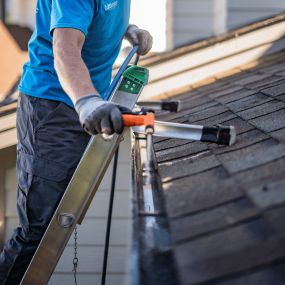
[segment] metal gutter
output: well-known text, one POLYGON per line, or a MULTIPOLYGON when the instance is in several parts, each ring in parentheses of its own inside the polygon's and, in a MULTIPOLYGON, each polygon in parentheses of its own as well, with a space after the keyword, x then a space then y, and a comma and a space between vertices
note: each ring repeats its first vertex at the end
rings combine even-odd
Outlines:
POLYGON ((152 152, 150 161, 147 160, 147 150, 146 146, 147 142, 145 134, 133 138, 132 153, 132 176, 133 224, 132 249, 131 256, 132 265, 131 272, 131 285, 166 285, 179 285, 180 281, 178 276, 169 229, 168 218, 165 209, 161 181, 153 148, 151 143, 152 152))

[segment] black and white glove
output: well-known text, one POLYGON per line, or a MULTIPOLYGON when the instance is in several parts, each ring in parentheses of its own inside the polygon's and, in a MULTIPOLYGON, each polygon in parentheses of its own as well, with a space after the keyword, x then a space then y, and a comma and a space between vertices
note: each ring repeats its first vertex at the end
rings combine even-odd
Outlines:
POLYGON ((151 35, 148 31, 141 29, 134 25, 129 25, 129 26, 125 35, 125 37, 133 46, 137 45, 138 47, 138 54, 140 55, 144 55, 148 53, 151 49, 153 44, 153 39, 151 35))
POLYGON ((88 95, 79 99, 75 104, 75 108, 79 116, 79 119, 85 131, 92 135, 103 133, 107 135, 112 135, 113 133, 122 134, 124 127, 122 116, 122 112, 131 112, 128 108, 121 106, 105 101, 98 95, 88 95))

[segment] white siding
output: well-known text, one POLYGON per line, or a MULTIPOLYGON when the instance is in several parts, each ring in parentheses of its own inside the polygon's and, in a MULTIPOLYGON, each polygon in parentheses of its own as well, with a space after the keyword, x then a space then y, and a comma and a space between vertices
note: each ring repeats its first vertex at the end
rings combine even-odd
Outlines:
POLYGON ((9 23, 23 25, 21 26, 26 26, 32 29, 34 29, 35 25, 35 14, 36 0, 8 0, 7 3, 7 20, 9 23))
MULTIPOLYGON (((121 143, 118 167, 118 172, 114 205, 112 225, 109 254, 108 273, 106 285, 120 285, 128 284, 129 272, 129 260, 131 229, 131 222, 130 179, 130 162, 131 158, 130 147, 130 139, 127 134, 125 141, 121 143)), ((101 276, 106 227, 106 221, 108 210, 110 188, 112 169, 112 162, 87 214, 82 225, 78 227, 78 253, 79 259, 78 276, 79 284, 83 285, 98 284, 101 276)), ((6 233, 5 238, 8 239, 12 233, 13 228, 17 226, 18 222, 16 211, 16 192, 17 186, 15 167, 6 171, 5 189, 6 191, 6 233)), ((68 285, 73 284, 72 264, 73 254, 73 235, 59 262, 54 274, 50 280, 49 285, 68 285)))
POLYGON ((6 198, 5 220, 5 240, 7 240, 11 235, 13 230, 18 224, 17 212, 16 207, 17 184, 16 173, 16 168, 14 167, 6 170, 5 186, 6 198))
MULTIPOLYGON (((87 273, 81 274, 79 272, 78 276, 77 281, 78 279, 78 284, 83 285, 101 284, 101 274, 85 274, 87 273)), ((73 285, 74 283, 74 278, 72 274, 68 274, 70 275, 55 273, 52 277, 49 283, 49 285, 57 285, 66 284, 73 285)), ((129 279, 125 276, 127 275, 117 274, 109 274, 106 278, 106 284, 115 284, 113 285, 129 284, 129 279)))
POLYGON ((228 19, 227 21, 228 29, 231 29, 248 24, 249 23, 255 22, 261 19, 269 17, 280 13, 285 11, 285 0, 269 0, 271 1, 265 0, 228 0, 228 19))
MULTIPOLYGON (((188 0, 132 0, 131 22, 141 27, 150 31, 154 38, 153 52, 158 52, 175 48, 175 47, 222 33, 229 29, 232 29, 285 11, 285 0, 188 0)), ((34 28, 35 22, 35 8, 36 0, 9 0, 7 3, 8 9, 7 13, 9 22, 18 24, 34 28)))
POLYGON ((180 45, 186 44, 190 42, 209 37, 210 36, 219 34, 225 31, 226 27, 226 0, 173 0, 172 5, 173 10, 172 13, 172 19, 168 19, 173 22, 173 47, 176 47, 180 45))

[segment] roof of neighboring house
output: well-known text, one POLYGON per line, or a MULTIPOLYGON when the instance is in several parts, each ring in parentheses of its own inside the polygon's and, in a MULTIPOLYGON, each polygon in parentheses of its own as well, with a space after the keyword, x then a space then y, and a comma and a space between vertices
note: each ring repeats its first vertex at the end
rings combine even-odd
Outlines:
POLYGON ((0 21, 0 42, 3 43, 1 48, 0 59, 1 64, 0 67, 0 101, 2 101, 13 87, 18 80, 20 76, 22 71, 22 67, 23 63, 27 60, 27 53, 22 51, 3 23, 0 21))
POLYGON ((181 100, 182 110, 178 113, 159 114, 157 120, 204 125, 222 124, 235 126, 237 131, 237 143, 232 146, 218 146, 214 144, 156 137, 154 144, 170 226, 170 230, 176 262, 181 280, 183 285, 198 284, 213 284, 228 285, 285 284, 285 232, 284 228, 285 212, 285 51, 267 59, 261 64, 251 69, 241 66, 238 70, 234 70, 235 75, 220 79, 213 76, 213 83, 173 98, 181 100))

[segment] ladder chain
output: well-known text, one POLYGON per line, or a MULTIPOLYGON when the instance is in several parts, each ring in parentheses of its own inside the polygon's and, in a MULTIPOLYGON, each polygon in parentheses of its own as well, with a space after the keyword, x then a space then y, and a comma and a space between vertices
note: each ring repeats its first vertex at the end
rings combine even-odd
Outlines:
POLYGON ((77 285, 77 272, 78 262, 79 260, 77 256, 78 253, 77 248, 78 245, 77 240, 78 238, 77 227, 76 225, 74 232, 74 252, 73 265, 73 269, 75 285, 77 285))

